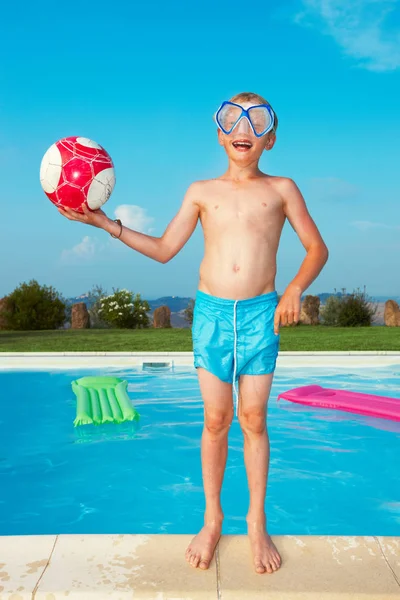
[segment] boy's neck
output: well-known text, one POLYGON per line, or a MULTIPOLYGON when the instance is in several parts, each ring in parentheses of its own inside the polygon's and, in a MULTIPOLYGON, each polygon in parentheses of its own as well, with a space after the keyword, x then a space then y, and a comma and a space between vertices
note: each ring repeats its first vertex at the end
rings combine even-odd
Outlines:
POLYGON ((228 179, 233 181, 242 182, 259 177, 264 175, 260 170, 258 166, 258 160, 246 166, 236 164, 232 161, 229 161, 228 169, 224 175, 224 179, 228 179))

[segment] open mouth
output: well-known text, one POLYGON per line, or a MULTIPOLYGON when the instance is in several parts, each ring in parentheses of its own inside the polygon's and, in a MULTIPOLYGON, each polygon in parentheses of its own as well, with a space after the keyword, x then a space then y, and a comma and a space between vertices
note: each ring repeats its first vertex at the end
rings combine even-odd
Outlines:
POLYGON ((233 140, 232 144, 234 148, 240 151, 245 151, 243 152, 250 150, 253 144, 249 140, 245 139, 239 139, 234 141, 233 140))

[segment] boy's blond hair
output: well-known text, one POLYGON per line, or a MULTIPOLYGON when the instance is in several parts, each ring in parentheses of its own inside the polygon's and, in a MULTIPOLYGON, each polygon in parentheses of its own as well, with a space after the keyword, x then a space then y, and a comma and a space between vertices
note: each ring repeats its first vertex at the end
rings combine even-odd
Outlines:
POLYGON ((276 132, 278 125, 278 117, 270 103, 264 98, 258 94, 251 92, 242 92, 238 94, 231 98, 231 102, 238 102, 236 103, 245 102, 255 102, 261 104, 266 104, 270 105, 274 112, 275 116, 273 132, 276 132))

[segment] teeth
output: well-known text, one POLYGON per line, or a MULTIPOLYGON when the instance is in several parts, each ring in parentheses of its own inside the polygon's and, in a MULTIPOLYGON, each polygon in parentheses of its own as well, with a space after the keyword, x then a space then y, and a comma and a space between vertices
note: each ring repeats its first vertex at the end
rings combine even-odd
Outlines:
POLYGON ((243 141, 237 141, 232 144, 235 146, 242 146, 250 148, 253 145, 249 142, 243 141))

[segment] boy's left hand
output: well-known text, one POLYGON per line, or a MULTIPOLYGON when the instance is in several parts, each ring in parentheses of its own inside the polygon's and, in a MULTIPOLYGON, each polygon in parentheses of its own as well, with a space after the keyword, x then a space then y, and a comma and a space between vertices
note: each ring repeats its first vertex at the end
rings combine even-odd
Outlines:
POLYGON ((298 323, 300 315, 301 295, 301 291, 297 288, 288 286, 285 292, 282 296, 275 312, 274 323, 274 331, 275 335, 278 335, 280 326, 284 326, 296 324, 298 323))

